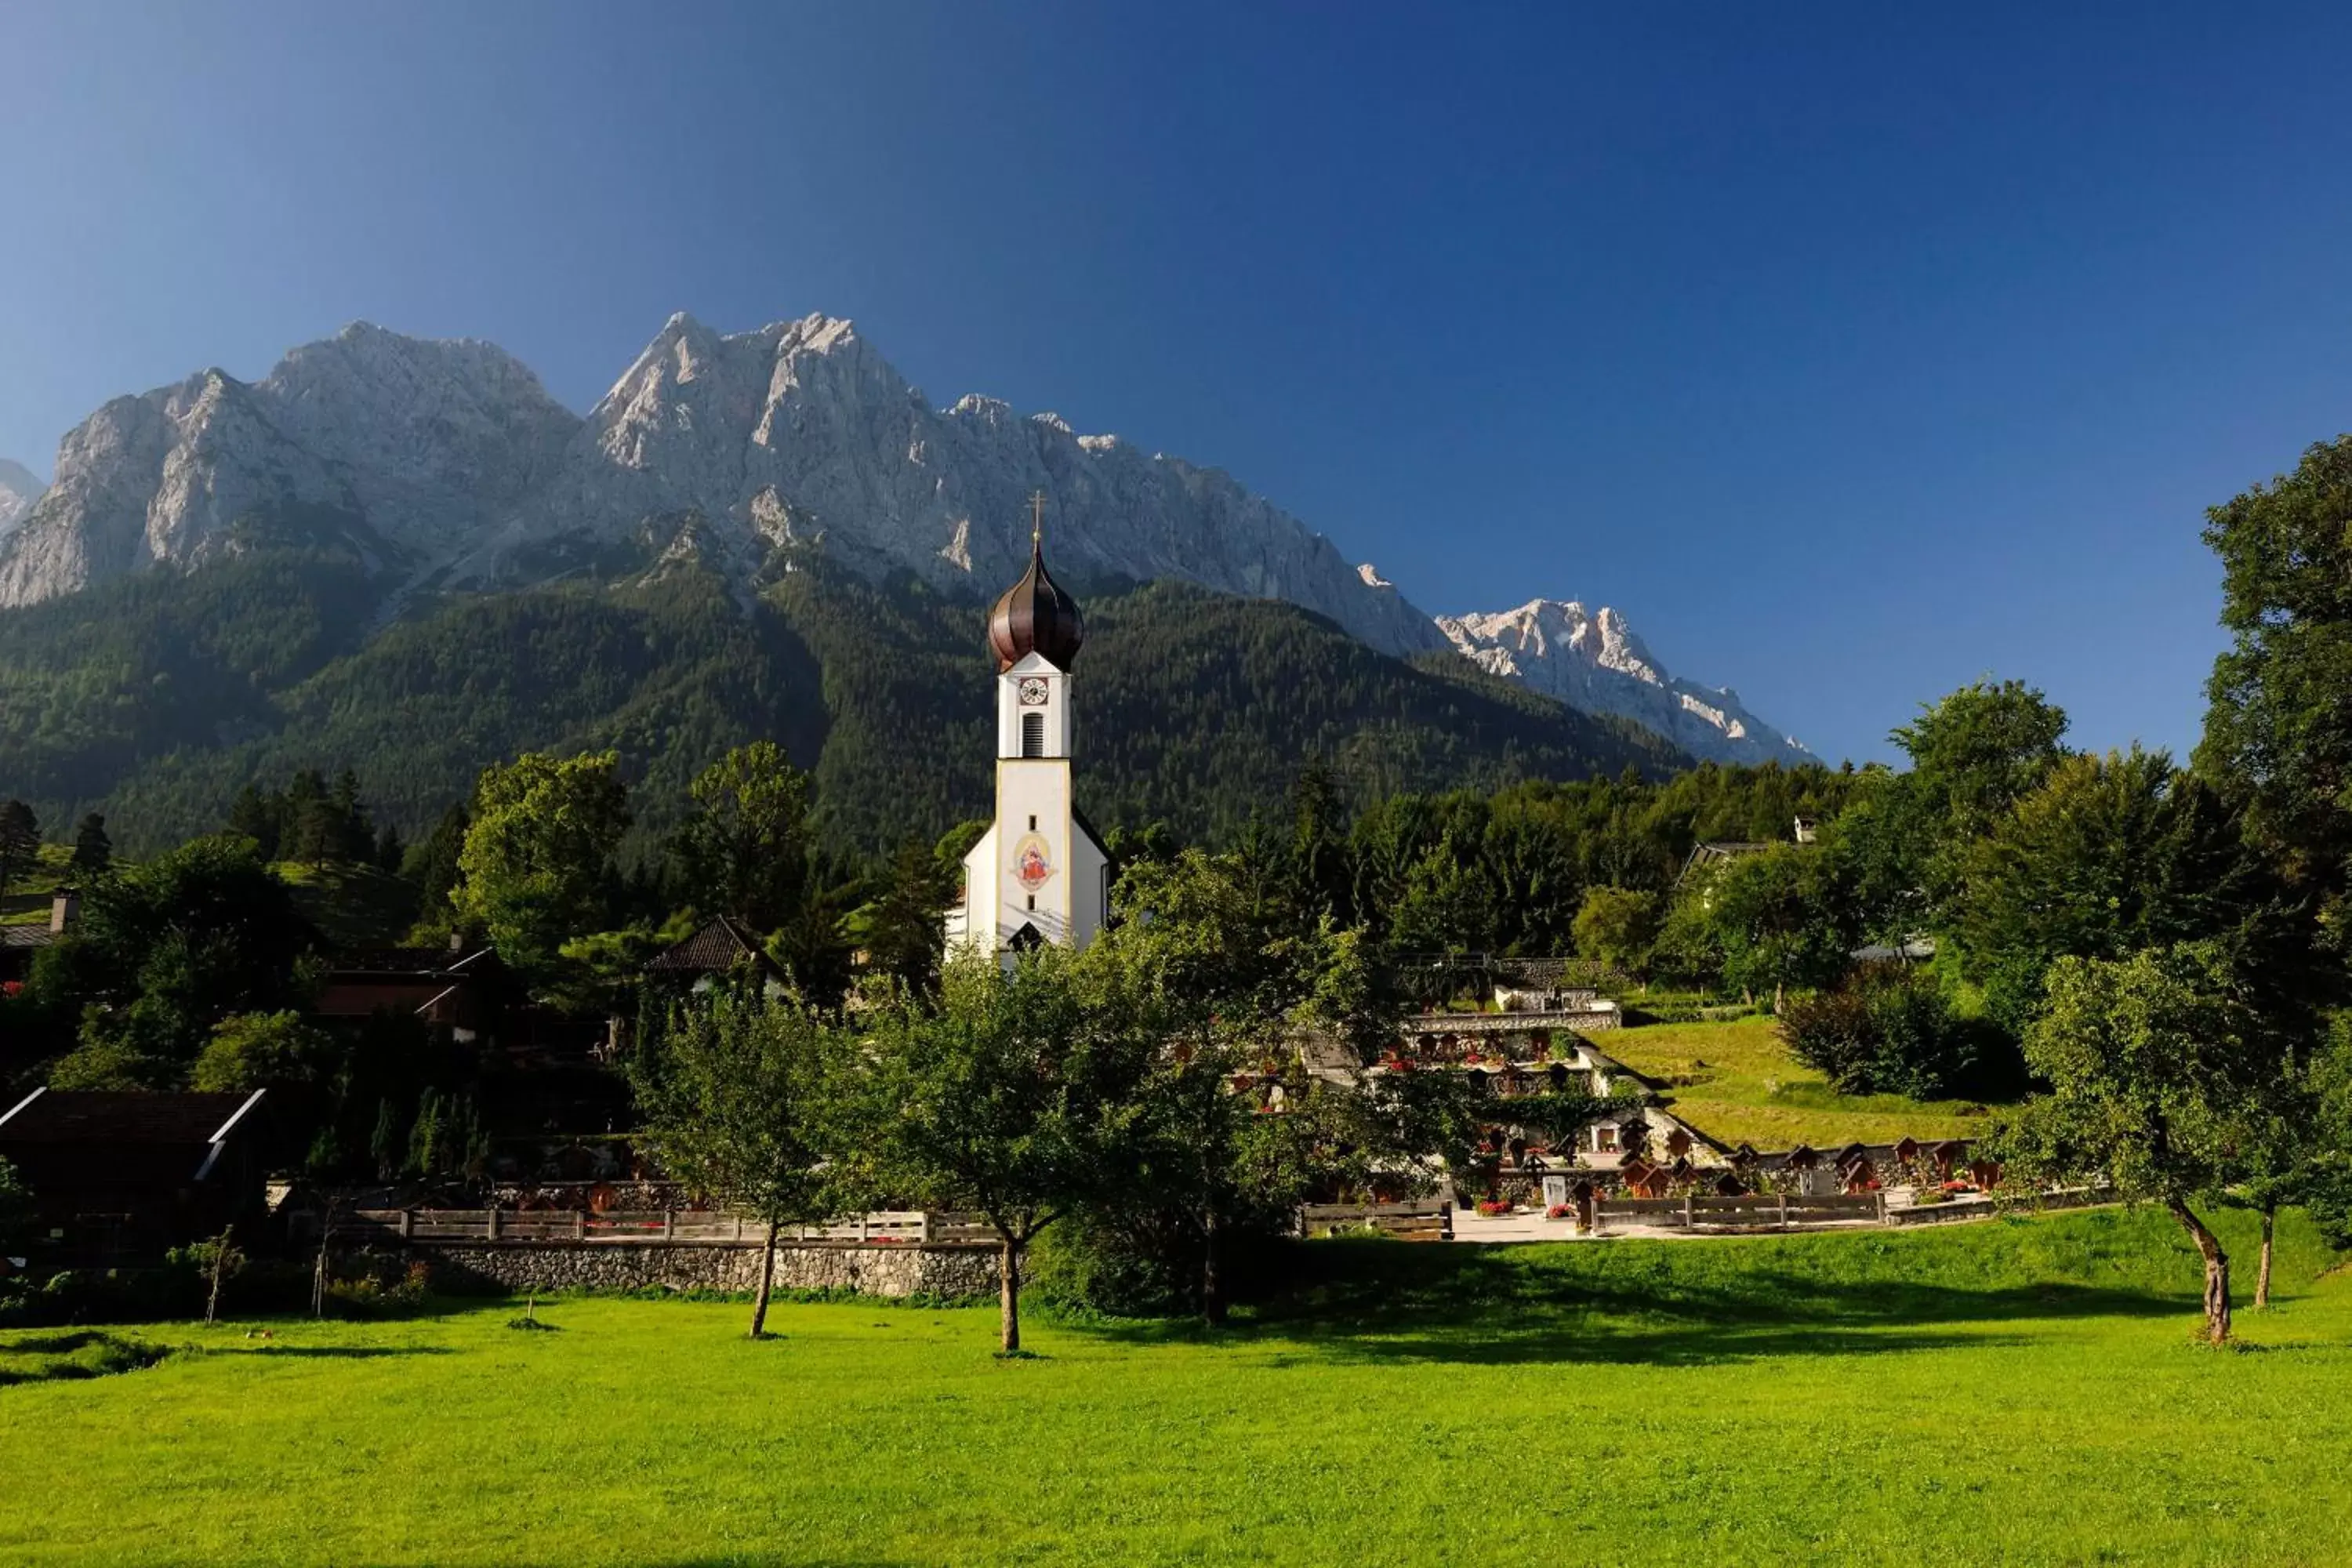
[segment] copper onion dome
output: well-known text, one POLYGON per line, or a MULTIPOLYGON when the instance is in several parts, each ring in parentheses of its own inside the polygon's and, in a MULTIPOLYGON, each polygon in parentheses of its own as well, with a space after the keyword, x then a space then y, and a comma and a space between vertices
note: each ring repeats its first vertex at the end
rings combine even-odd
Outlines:
POLYGON ((1059 668, 1067 671, 1085 637, 1083 620, 1077 601, 1053 581, 1042 559, 1042 530, 1033 530, 1033 558, 1024 574, 995 604, 989 618, 989 640, 1002 674, 1034 651, 1059 668))

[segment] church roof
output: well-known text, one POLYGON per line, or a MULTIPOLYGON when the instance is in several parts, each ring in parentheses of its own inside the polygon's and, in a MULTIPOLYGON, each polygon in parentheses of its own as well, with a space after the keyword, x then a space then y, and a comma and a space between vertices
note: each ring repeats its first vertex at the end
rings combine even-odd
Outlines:
POLYGON ((1077 601, 1053 581, 1043 562, 1041 536, 1033 534, 1033 559, 1021 579, 996 602, 989 619, 989 638, 1001 675, 1032 652, 1040 654, 1059 669, 1068 669, 1085 637, 1083 620, 1077 601))

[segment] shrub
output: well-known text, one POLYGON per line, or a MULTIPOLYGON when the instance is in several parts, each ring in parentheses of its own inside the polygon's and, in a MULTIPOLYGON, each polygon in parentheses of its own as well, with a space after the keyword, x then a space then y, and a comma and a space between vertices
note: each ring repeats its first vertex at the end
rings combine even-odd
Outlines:
POLYGON ((1800 1060, 1822 1071, 1840 1092, 1850 1094, 1894 1093, 1927 1100, 1993 1089, 2016 1054, 2013 1044, 1989 1024, 1959 1016, 1929 973, 1897 963, 1863 966, 1836 989, 1785 1004, 1777 1025, 1782 1039, 1800 1060))

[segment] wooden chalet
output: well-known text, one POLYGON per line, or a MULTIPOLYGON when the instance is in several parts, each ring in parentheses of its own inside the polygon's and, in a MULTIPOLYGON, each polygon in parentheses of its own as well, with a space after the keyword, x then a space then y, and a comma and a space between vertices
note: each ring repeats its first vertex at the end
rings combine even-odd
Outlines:
POLYGON ((108 1261, 152 1258, 239 1223, 258 1223, 266 1212, 264 1184, 271 1152, 263 1108, 266 1092, 170 1094, 50 1090, 37 1089, 0 1117, 0 1153, 31 1192, 36 1248, 63 1260, 108 1261))
POLYGON ((480 1038, 492 1027, 509 990, 508 973, 490 948, 454 944, 447 948, 392 948, 339 953, 325 976, 312 1014, 322 1020, 364 1020, 381 1012, 410 1016, 446 1030, 460 1042, 480 1038))

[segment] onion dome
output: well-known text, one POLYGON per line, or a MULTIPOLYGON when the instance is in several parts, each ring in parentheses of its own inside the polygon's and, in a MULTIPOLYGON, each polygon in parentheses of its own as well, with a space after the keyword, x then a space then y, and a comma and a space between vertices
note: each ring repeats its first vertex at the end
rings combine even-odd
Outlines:
POLYGON ((1067 671, 1085 637, 1083 620, 1077 601, 1051 579, 1043 562, 1041 535, 1033 533, 1033 559, 1022 578, 996 602, 989 619, 989 639, 1002 674, 1034 651, 1042 655, 1057 668, 1067 671))

